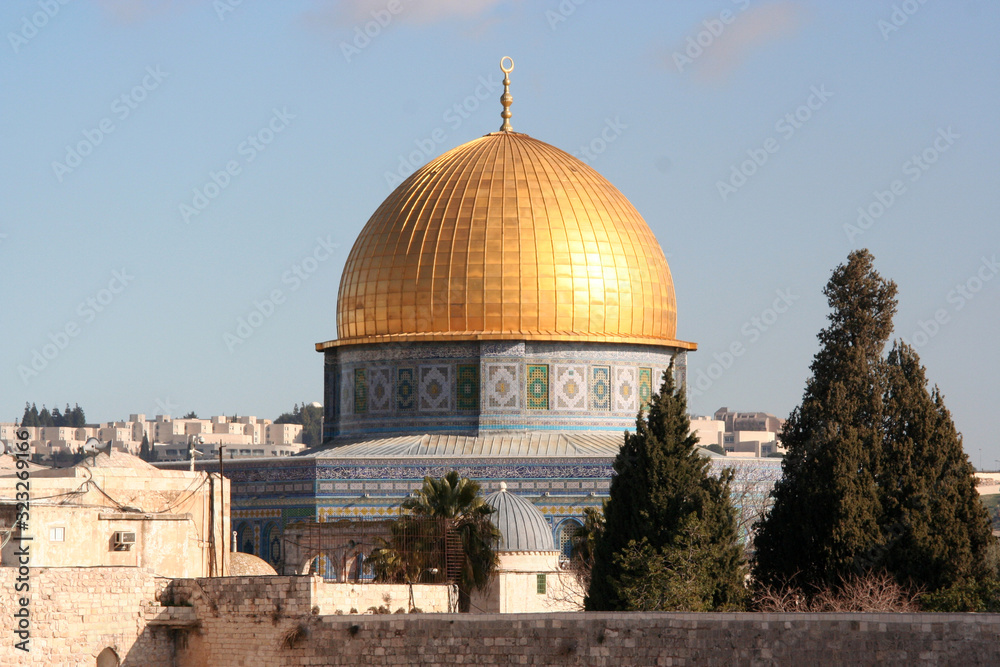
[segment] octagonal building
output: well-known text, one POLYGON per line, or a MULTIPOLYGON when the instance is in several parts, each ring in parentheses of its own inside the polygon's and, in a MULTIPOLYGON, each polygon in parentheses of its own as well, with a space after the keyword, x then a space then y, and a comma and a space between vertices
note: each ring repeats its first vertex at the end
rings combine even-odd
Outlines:
POLYGON ((606 439, 616 452, 624 429, 633 427, 638 409, 658 387, 663 373, 673 359, 681 383, 685 382, 686 352, 696 345, 676 339, 677 314, 673 280, 663 252, 647 223, 621 192, 586 163, 526 134, 501 129, 453 149, 411 174, 376 210, 353 245, 340 282, 337 307, 338 338, 316 345, 325 357, 325 439, 335 446, 365 440, 373 454, 381 437, 387 454, 398 436, 461 436, 463 452, 485 457, 511 453, 545 456, 563 433, 597 443, 606 439))

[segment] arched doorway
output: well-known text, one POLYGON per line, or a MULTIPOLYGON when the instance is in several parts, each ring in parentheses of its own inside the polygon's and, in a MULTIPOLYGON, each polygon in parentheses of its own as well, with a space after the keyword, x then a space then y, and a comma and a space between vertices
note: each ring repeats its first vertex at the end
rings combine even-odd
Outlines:
POLYGON ((108 647, 101 651, 96 660, 96 667, 119 667, 120 661, 116 652, 112 648, 108 647))

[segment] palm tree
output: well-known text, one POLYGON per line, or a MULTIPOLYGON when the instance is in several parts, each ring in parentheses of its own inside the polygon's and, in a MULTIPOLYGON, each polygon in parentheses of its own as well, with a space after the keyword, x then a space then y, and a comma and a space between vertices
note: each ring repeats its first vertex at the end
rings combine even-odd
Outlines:
MULTIPOLYGON (((418 523, 427 524, 427 520, 444 520, 448 531, 458 535, 462 548, 462 562, 457 582, 459 590, 459 609, 464 612, 469 611, 471 590, 485 590, 496 572, 498 560, 495 548, 501 535, 490 519, 493 509, 482 498, 480 485, 473 480, 460 477, 457 471, 451 471, 439 479, 425 477, 421 489, 402 504, 402 510, 408 513, 400 520, 401 528, 418 523)), ((440 555, 444 556, 446 552, 440 536, 436 540, 440 555)), ((426 554, 414 554, 408 560, 426 561, 426 554)), ((417 540, 426 550, 428 540, 417 540)), ((442 571, 446 569, 446 562, 441 562, 438 567, 442 571)), ((416 533, 427 536, 427 531, 417 529, 416 533)), ((422 573, 417 573, 418 580, 422 573)))

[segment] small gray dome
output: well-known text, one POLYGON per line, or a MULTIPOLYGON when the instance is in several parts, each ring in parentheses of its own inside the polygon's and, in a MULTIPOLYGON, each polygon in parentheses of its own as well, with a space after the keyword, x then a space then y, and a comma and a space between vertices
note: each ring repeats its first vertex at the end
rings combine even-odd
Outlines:
POLYGON ((499 530, 503 537, 497 549, 501 552, 534 551, 555 551, 551 529, 541 512, 528 501, 507 491, 505 483, 501 483, 500 490, 485 497, 485 502, 496 510, 490 517, 492 522, 499 530))

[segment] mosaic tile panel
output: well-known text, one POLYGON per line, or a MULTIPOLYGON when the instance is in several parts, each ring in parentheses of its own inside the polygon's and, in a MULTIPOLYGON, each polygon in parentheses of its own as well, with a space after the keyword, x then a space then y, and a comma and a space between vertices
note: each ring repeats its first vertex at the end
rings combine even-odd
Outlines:
POLYGON ((548 365, 527 365, 526 405, 528 409, 534 409, 547 410, 549 407, 549 390, 548 365))
POLYGON ((662 367, 658 367, 653 369, 652 380, 652 393, 659 393, 660 389, 662 385, 664 374, 666 369, 662 367))
POLYGON ((469 365, 458 365, 456 376, 457 396, 456 401, 458 410, 479 410, 479 365, 469 365))
POLYGON ((637 395, 636 369, 631 367, 615 367, 614 395, 614 410, 618 412, 635 412, 638 410, 637 395))
POLYGON ((397 368, 396 399, 396 409, 400 411, 410 411, 415 409, 416 405, 416 389, 415 372, 413 368, 397 368))
POLYGON ((554 408, 562 410, 586 410, 588 398, 585 366, 554 365, 553 370, 553 380, 554 408))
POLYGON ((591 370, 591 380, 588 387, 590 409, 596 411, 610 411, 611 407, 611 388, 610 367, 606 366, 594 366, 591 370))
POLYGON ((638 368, 639 379, 638 384, 638 395, 640 407, 644 409, 648 406, 652 392, 652 368, 638 368))
POLYGON ((450 367, 445 365, 436 365, 434 366, 420 366, 419 371, 419 383, 418 402, 420 411, 445 411, 450 409, 451 405, 450 399, 452 392, 452 387, 450 373, 450 367))
POLYGON ((392 389, 392 369, 388 367, 377 367, 369 369, 368 376, 368 409, 372 412, 384 412, 391 411, 393 394, 392 389))
POLYGON ((519 397, 518 364, 487 364, 485 371, 486 375, 485 382, 485 404, 488 409, 515 409, 519 407, 519 397))
POLYGON ((679 352, 674 356, 675 368, 675 384, 679 387, 687 388, 687 356, 686 352, 679 352))
POLYGON ((348 370, 343 370, 340 375, 340 414, 347 415, 353 411, 353 389, 354 375, 352 371, 348 370))
POLYGON ((354 414, 362 414, 367 412, 367 400, 368 396, 366 374, 366 369, 362 368, 357 368, 354 372, 354 414))

